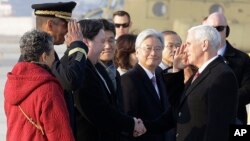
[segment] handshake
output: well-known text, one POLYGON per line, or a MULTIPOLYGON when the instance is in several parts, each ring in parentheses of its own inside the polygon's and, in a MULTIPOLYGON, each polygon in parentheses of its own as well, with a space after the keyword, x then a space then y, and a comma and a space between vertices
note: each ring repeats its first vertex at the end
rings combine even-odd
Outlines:
POLYGON ((146 129, 144 125, 142 120, 138 118, 138 119, 134 117, 135 126, 134 127, 133 135, 134 137, 138 137, 144 134, 144 132, 145 134, 147 130, 146 129))

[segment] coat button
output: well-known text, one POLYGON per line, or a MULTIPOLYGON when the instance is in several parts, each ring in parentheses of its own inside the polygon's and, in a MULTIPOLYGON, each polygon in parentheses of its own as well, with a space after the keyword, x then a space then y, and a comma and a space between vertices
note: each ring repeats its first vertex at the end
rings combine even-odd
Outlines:
POLYGON ((180 118, 182 113, 180 112, 179 112, 178 115, 180 118))

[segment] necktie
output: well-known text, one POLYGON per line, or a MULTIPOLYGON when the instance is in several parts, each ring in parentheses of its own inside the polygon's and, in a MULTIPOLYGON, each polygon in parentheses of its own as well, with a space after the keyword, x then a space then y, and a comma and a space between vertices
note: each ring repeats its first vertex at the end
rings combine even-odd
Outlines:
POLYGON ((200 74, 198 71, 197 71, 193 78, 192 83, 193 83, 195 79, 197 79, 200 74))
POLYGON ((151 81, 154 87, 159 98, 160 98, 159 91, 157 85, 155 74, 151 79, 151 81))

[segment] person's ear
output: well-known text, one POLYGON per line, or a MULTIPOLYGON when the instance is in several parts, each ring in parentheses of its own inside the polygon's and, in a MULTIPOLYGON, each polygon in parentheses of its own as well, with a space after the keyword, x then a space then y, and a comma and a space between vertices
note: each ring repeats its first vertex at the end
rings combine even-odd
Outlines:
POLYGON ((39 58, 41 63, 45 63, 46 65, 47 60, 47 56, 45 52, 39 57, 41 58, 39 58))
POLYGON ((50 19, 48 21, 47 19, 46 26, 46 31, 50 32, 49 33, 53 31, 53 26, 54 22, 50 19))
POLYGON ((135 53, 137 54, 135 54, 138 59, 139 54, 138 56, 139 52, 139 48, 135 50, 136 52, 135 53))
POLYGON ((84 39, 83 41, 89 48, 89 46, 91 42, 92 41, 88 39, 84 39))
POLYGON ((226 37, 228 37, 230 33, 230 28, 227 24, 226 29, 226 37))
POLYGON ((129 28, 131 28, 133 23, 134 22, 130 21, 129 26, 129 28))
POLYGON ((208 40, 204 40, 203 43, 202 47, 202 51, 206 51, 208 48, 208 44, 209 46, 208 40))

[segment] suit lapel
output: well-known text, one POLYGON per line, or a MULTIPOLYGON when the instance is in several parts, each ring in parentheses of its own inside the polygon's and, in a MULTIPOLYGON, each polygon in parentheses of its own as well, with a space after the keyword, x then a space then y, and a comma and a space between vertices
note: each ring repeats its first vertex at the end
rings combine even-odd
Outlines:
POLYGON ((142 83, 143 84, 145 89, 147 89, 148 92, 158 104, 160 104, 160 100, 153 85, 152 84, 152 83, 148 76, 142 67, 138 64, 137 64, 134 69, 137 70, 137 75, 139 78, 139 79, 142 83))
POLYGON ((206 69, 206 70, 202 72, 199 76, 200 77, 196 77, 198 78, 194 80, 192 84, 190 84, 190 85, 187 89, 185 93, 186 97, 187 96, 191 93, 193 89, 199 85, 202 81, 202 80, 206 78, 210 71, 210 69, 206 69))
POLYGON ((167 93, 164 83, 160 75, 156 74, 157 85, 159 90, 160 96, 160 101, 164 111, 167 110, 168 106, 167 93))
MULTIPOLYGON (((192 84, 190 80, 189 83, 185 91, 184 90, 184 95, 183 93, 180 103, 180 107, 182 104, 191 93, 192 95, 192 91, 198 86, 199 86, 200 82, 201 84, 205 78, 208 77, 209 73, 210 74, 211 69, 215 66, 220 62, 223 61, 223 58, 220 56, 218 57, 207 66, 199 76, 200 77, 196 77, 198 78, 194 80, 192 84)), ((191 79, 193 78, 192 76, 191 79)))
POLYGON ((223 58, 224 56, 227 60, 229 56, 230 57, 235 56, 235 52, 234 49, 228 41, 226 41, 226 47, 225 52, 223 56, 223 58))
POLYGON ((107 71, 103 65, 99 62, 95 65, 99 72, 105 80, 109 89, 111 91, 111 95, 112 93, 114 96, 115 91, 111 78, 109 76, 107 71))
MULTIPOLYGON (((196 77, 198 78, 194 81, 193 82, 192 84, 191 80, 188 85, 183 93, 183 94, 180 101, 180 107, 182 104, 186 99, 192 92, 202 81, 202 80, 206 78, 210 71, 208 70, 203 72, 202 72, 199 77, 196 77)), ((192 76, 191 79, 193 78, 192 76)))
MULTIPOLYGON (((100 70, 98 70, 98 71, 97 73, 97 68, 87 59, 87 63, 90 68, 91 68, 92 72, 96 78, 97 81, 98 79, 98 83, 103 87, 103 90, 107 91, 105 93, 108 98, 112 101, 112 91, 111 93, 111 94, 110 94, 108 89, 106 87, 101 77, 99 76, 98 72, 102 75, 101 72, 99 72, 100 70)), ((104 76, 103 78, 105 79, 104 76)))

